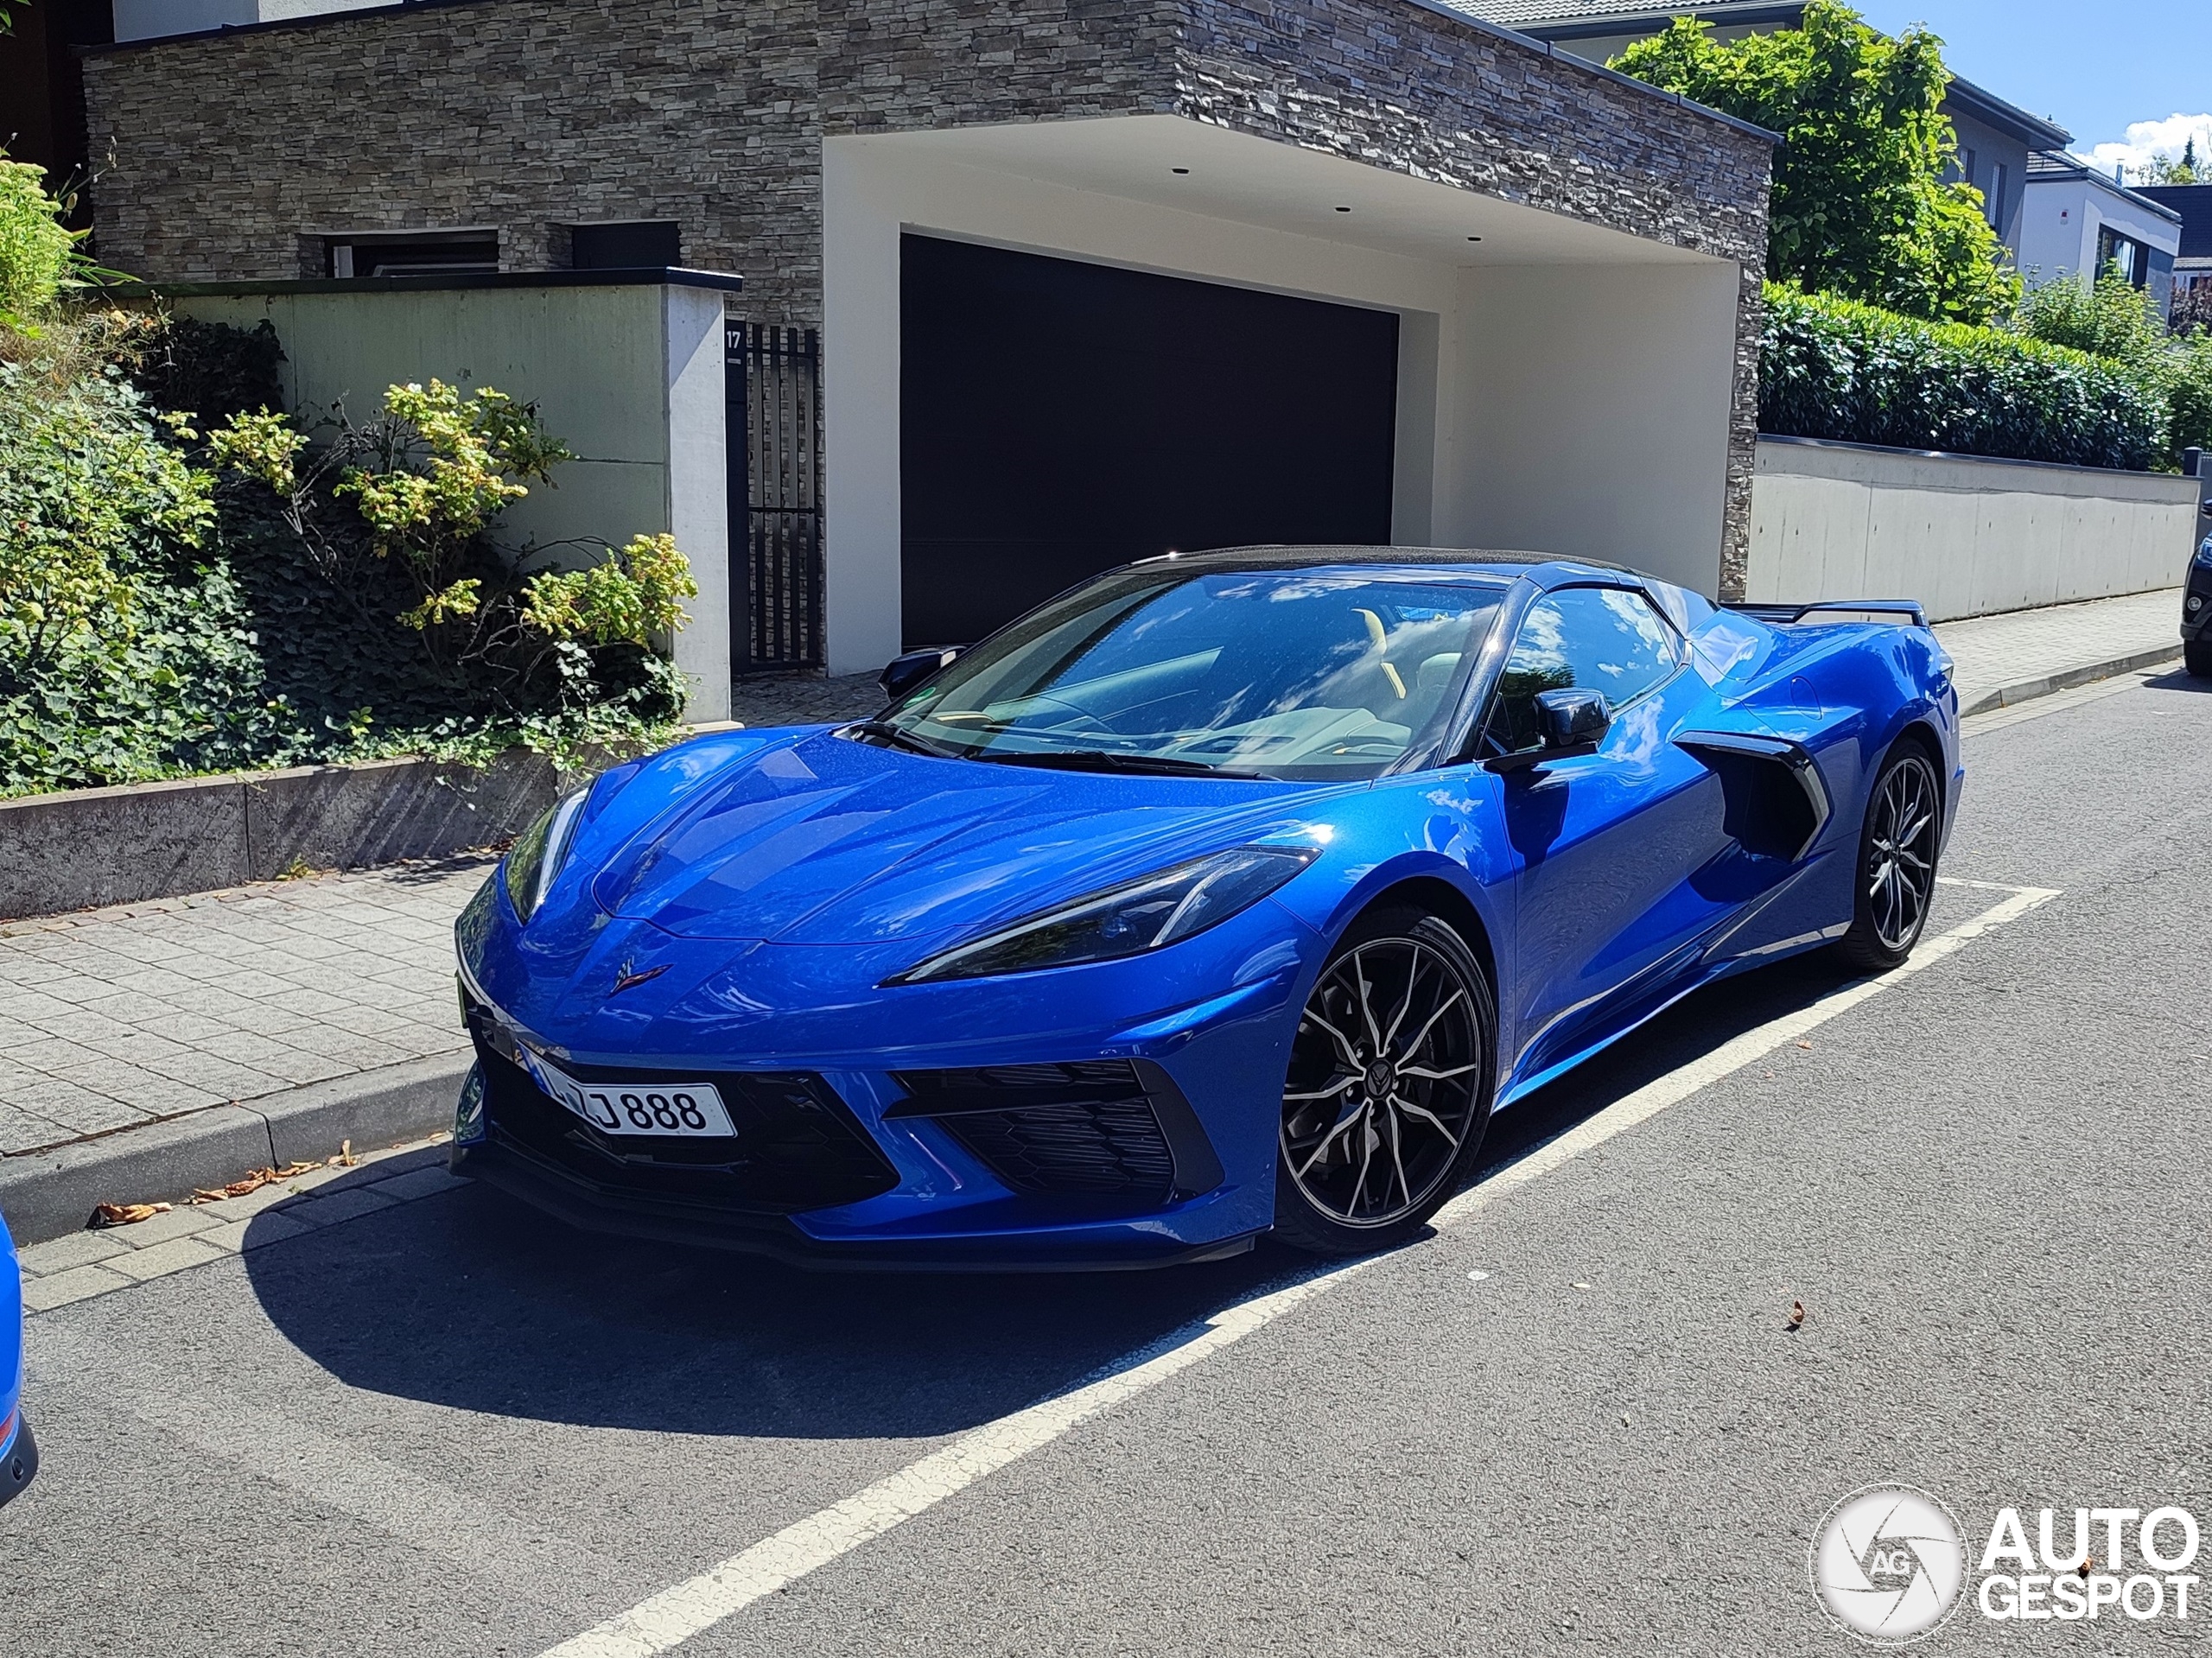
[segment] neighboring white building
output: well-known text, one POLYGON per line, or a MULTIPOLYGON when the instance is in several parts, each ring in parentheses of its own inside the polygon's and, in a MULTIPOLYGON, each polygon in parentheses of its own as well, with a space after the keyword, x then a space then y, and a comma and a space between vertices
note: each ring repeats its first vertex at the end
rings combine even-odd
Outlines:
POLYGON ((2030 164, 2018 264, 2032 283, 2069 276, 2088 278, 2113 264, 2137 287, 2152 294, 2163 314, 2171 307, 2175 263, 2182 244, 2183 219, 2177 212, 2125 187, 2090 165, 2065 154, 2038 155, 2030 164))

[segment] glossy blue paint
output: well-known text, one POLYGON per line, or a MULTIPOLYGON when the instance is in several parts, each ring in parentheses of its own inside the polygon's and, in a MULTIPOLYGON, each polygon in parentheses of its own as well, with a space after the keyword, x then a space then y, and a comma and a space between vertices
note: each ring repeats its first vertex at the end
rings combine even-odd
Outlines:
POLYGON ((1501 775, 1469 750, 1358 781, 1103 774, 936 758, 813 727, 708 735, 609 774, 598 782, 543 905, 523 924, 495 874, 458 928, 464 977, 504 1027, 556 1059, 587 1066, 819 1075, 897 1178, 888 1191, 789 1218, 791 1247, 889 1263, 957 1247, 963 1264, 1148 1262, 1248 1238, 1272 1223, 1281 1082, 1300 1011, 1338 936, 1383 894, 1410 892, 1465 931, 1498 981, 1500 1103, 1515 1100, 1714 977, 1828 943, 1850 923, 1852 870, 1870 781, 1884 754, 1912 727, 1940 752, 1951 816, 1963 776, 1948 661, 1926 630, 1853 622, 1776 627, 1621 572, 1573 563, 1498 563, 1453 556, 1513 581, 1466 693, 1465 717, 1477 730, 1504 652, 1532 603, 1567 586, 1643 592, 1681 629, 1679 669, 1618 711, 1599 752, 1501 775), (1011 1190, 938 1119, 900 1115, 899 1071, 1107 1061, 1155 1064, 1185 1098, 1221 1163, 1219 1185, 1128 1214, 1011 1190), (995 978, 886 984, 936 954, 1055 905, 1206 854, 1255 843, 1315 848, 1319 857, 1274 894, 1196 937, 1139 956, 995 978), (1795 742, 1811 755, 1834 812, 1802 858, 1751 855, 1725 830, 1721 781, 1679 738, 1732 732, 1795 742), (617 978, 667 969, 616 994, 617 978))
POLYGON ((4 1221, 0 1223, 0 1504, 9 1501, 24 1487, 36 1465, 35 1453, 22 1412, 24 1372, 24 1328, 20 1267, 4 1221))

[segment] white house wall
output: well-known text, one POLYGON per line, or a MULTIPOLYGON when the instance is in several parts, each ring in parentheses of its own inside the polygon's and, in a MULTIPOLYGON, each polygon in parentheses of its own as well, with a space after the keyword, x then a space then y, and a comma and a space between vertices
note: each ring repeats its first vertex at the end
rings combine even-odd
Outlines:
POLYGON ((1459 314, 1465 359, 1452 384, 1460 403, 1442 516, 1449 542, 1598 557, 1637 567, 1710 594, 1717 588, 1723 534, 1738 273, 1732 264, 1682 267, 1523 267, 1465 271, 1459 314))
POLYGON ((695 721, 724 721, 730 715, 732 548, 728 512, 724 295, 717 290, 671 286, 655 289, 663 305, 663 372, 665 397, 662 422, 668 456, 665 472, 665 521, 679 548, 689 554, 699 593, 685 607, 690 621, 676 635, 674 657, 690 687, 685 716, 695 721))
POLYGON ((2172 257, 2179 250, 2181 226, 2177 221, 2146 212, 2132 199, 2094 177, 2062 175, 2031 181, 2026 194, 2018 264, 2031 283, 2094 275, 2101 230, 2108 224, 2120 235, 2172 257))

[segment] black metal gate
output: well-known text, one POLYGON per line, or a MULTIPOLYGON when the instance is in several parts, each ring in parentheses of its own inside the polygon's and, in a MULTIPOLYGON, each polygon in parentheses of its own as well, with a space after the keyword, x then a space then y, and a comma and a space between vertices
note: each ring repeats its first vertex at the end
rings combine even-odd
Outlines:
POLYGON ((732 670, 738 675, 822 666, 823 562, 821 361, 817 331, 762 326, 731 320, 725 326, 728 511, 732 535, 732 670))

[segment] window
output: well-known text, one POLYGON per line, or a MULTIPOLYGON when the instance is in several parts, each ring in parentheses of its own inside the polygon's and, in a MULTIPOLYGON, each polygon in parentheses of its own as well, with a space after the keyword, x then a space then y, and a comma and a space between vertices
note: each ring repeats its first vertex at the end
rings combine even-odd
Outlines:
POLYGON ((326 275, 339 278, 497 273, 499 267, 497 232, 487 229, 409 233, 367 233, 326 238, 326 275))
POLYGON ((1445 735, 1506 588, 1494 578, 1370 564, 1189 571, 1160 559, 1080 588, 968 652, 885 717, 908 745, 955 758, 1010 764, 1049 764, 1056 755, 1077 754, 1087 769, 1237 773, 1319 780, 1370 778, 1445 735))
POLYGON ((578 270, 657 269, 682 265, 679 226, 675 221, 626 221, 573 226, 571 229, 571 265, 578 270))
POLYGON ((1574 688, 1597 689, 1616 711, 1641 697, 1671 677, 1681 660, 1676 637, 1641 594, 1621 588, 1570 588, 1547 595, 1530 607, 1503 673, 1487 734, 1493 753, 1511 753, 1535 746, 1541 740, 1535 699, 1543 691, 1574 688))
POLYGON ((1956 161, 1961 181, 1972 185, 1976 183, 1978 173, 1978 155, 1976 150, 1971 148, 1962 148, 1958 151, 1956 161))
POLYGON ((1990 183, 1986 191, 1986 205, 1990 224, 2001 232, 2004 223, 2005 206, 2009 179, 2008 168, 2003 163, 1996 163, 1992 168, 1990 183))
POLYGON ((2147 250, 2139 243, 2107 226, 2100 228, 2096 275, 2101 275, 2107 269, 2116 269, 2121 277, 2140 289, 2147 285, 2150 272, 2147 250))

